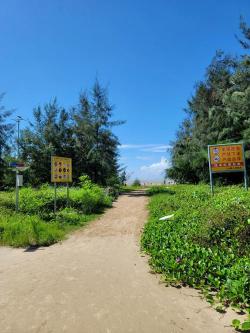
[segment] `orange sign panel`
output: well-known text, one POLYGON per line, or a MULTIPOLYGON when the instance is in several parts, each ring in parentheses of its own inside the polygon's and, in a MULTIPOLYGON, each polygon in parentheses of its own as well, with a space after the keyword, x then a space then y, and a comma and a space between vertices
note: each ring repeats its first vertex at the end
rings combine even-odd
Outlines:
POLYGON ((72 182, 72 159, 70 158, 61 157, 57 156, 52 156, 51 159, 51 182, 58 183, 67 183, 72 182))
POLYGON ((215 173, 217 172, 240 171, 244 171, 245 167, 244 151, 243 146, 242 144, 230 144, 228 145, 213 145, 209 146, 209 152, 211 172, 215 173))

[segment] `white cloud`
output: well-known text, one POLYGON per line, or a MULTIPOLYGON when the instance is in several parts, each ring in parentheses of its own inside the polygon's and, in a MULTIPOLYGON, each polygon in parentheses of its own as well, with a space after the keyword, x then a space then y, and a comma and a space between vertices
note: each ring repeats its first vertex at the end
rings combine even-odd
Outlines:
POLYGON ((160 161, 149 165, 145 165, 140 167, 140 174, 138 175, 140 179, 147 181, 162 181, 165 175, 165 170, 169 168, 170 167, 170 163, 165 157, 161 157, 160 161))
POLYGON ((137 161, 138 160, 147 161, 153 159, 149 156, 136 156, 137 161))
POLYGON ((146 145, 142 145, 128 144, 122 144, 118 147, 121 149, 136 149, 144 147, 146 145))
POLYGON ((155 171, 161 171, 166 169, 170 167, 170 165, 168 161, 167 161, 165 157, 161 157, 161 160, 159 162, 151 164, 151 165, 146 166, 142 166, 140 169, 142 171, 148 170, 155 171))
POLYGON ((145 152, 160 153, 164 153, 168 150, 166 149, 170 149, 173 148, 169 145, 156 145, 158 146, 148 147, 141 150, 145 152))
POLYGON ((166 152, 167 149, 169 149, 173 148, 169 145, 161 144, 140 144, 142 145, 134 144, 123 144, 118 147, 121 149, 138 149, 139 151, 157 153, 162 153, 166 152))

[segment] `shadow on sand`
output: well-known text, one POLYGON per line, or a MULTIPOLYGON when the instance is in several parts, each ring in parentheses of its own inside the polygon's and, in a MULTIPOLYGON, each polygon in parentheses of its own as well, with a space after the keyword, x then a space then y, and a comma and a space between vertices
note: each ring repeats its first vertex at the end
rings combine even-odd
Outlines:
POLYGON ((25 252, 29 252, 27 253, 31 252, 34 252, 38 250, 44 250, 44 248, 39 246, 33 245, 32 245, 28 247, 23 251, 25 252))

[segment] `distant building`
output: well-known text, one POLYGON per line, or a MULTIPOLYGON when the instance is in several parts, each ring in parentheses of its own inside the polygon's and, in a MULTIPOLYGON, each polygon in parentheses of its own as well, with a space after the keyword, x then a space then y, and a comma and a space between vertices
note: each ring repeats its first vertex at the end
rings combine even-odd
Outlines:
POLYGON ((164 184, 169 185, 173 185, 177 183, 172 179, 168 178, 167 178, 164 180, 164 184))
MULTIPOLYGON (((141 186, 145 186, 160 185, 173 185, 177 183, 173 180, 169 178, 166 179, 161 181, 159 180, 160 181, 154 180, 142 180, 140 179, 141 186)), ((126 182, 126 185, 130 185, 133 184, 134 180, 134 179, 132 180, 128 180, 130 181, 126 182)))

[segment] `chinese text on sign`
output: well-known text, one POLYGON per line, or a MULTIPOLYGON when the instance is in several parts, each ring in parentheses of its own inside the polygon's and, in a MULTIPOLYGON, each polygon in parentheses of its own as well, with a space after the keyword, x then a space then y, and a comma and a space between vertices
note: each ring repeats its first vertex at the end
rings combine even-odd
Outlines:
POLYGON ((57 183, 61 183, 63 182, 67 183, 72 182, 72 159, 70 158, 61 157, 57 156, 52 156, 51 159, 51 182, 57 183))
POLYGON ((219 145, 209 146, 209 151, 211 171, 214 173, 219 172, 240 171, 244 171, 245 167, 244 154, 243 145, 241 144, 230 144, 228 145, 219 145))

